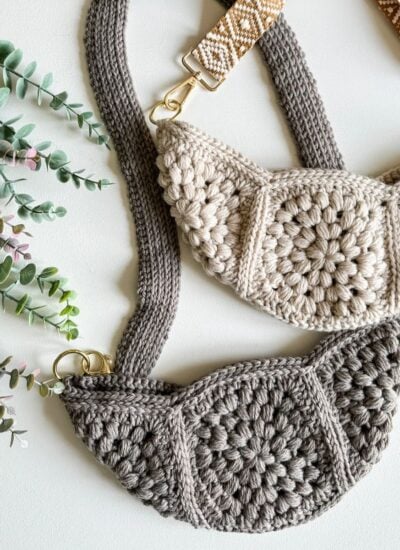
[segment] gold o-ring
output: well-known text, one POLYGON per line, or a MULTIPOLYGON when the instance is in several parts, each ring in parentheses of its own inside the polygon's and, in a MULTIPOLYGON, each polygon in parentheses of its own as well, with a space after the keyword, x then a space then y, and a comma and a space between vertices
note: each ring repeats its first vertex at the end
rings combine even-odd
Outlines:
POLYGON ((85 369, 90 369, 90 360, 89 355, 79 350, 71 349, 72 350, 67 350, 62 353, 58 355, 53 364, 53 374, 58 380, 62 380, 65 376, 69 376, 67 374, 62 377, 58 371, 59 364, 66 356, 73 355, 77 355, 81 357, 82 361, 82 368, 85 373, 85 369))

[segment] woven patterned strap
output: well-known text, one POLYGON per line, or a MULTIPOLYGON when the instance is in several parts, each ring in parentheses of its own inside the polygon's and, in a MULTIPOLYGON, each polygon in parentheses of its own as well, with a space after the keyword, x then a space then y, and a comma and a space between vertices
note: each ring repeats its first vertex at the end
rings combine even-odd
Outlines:
POLYGON ((192 52, 195 59, 217 82, 222 82, 238 62, 255 44, 277 19, 284 6, 284 0, 237 0, 225 15, 192 52))
POLYGON ((392 23, 399 34, 400 34, 400 0, 376 0, 381 9, 392 23))

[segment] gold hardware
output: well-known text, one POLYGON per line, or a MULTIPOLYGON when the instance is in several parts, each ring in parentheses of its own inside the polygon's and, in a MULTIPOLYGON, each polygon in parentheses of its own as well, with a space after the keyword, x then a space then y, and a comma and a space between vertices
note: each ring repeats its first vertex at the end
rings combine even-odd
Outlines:
POLYGON ((209 81, 203 76, 201 74, 201 65, 197 68, 193 67, 190 63, 190 59, 193 54, 193 50, 184 55, 182 59, 182 63, 185 68, 195 77, 199 84, 201 84, 207 91, 215 92, 219 87, 225 80, 225 78, 220 80, 216 80, 210 73, 206 72, 209 81))
POLYGON ((102 375, 107 375, 113 373, 113 366, 112 359, 110 355, 103 354, 94 350, 85 352, 88 357, 90 361, 90 357, 94 357, 96 361, 92 367, 91 362, 88 369, 87 364, 82 356, 81 362, 81 366, 84 373, 91 376, 102 375))
POLYGON ((64 373, 62 376, 59 371, 60 365, 64 358, 71 355, 78 355, 81 359, 81 373, 79 374, 94 376, 111 374, 113 370, 112 360, 111 356, 92 350, 85 352, 75 349, 69 349, 58 355, 53 364, 53 372, 54 376, 57 380, 61 380, 67 376, 73 375, 75 373, 64 373), (90 360, 94 358, 94 361, 90 360))
POLYGON ((156 114, 159 109, 163 108, 173 113, 169 118, 169 120, 174 120, 179 116, 182 111, 184 105, 199 82, 196 75, 192 75, 180 83, 175 86, 167 92, 162 100, 156 103, 156 104, 152 109, 149 116, 150 120, 153 124, 157 124, 159 119, 156 118, 156 114))
POLYGON ((208 79, 216 84, 211 84, 202 74, 200 69, 197 70, 190 64, 189 59, 193 52, 191 51, 182 58, 182 65, 192 74, 188 78, 175 86, 166 93, 163 99, 157 102, 151 110, 149 116, 150 121, 156 125, 162 118, 157 118, 157 112, 161 109, 165 109, 168 113, 172 113, 172 115, 163 119, 168 118, 168 120, 174 120, 180 115, 187 100, 197 85, 201 85, 205 89, 214 93, 225 80, 216 81, 210 74, 208 79))

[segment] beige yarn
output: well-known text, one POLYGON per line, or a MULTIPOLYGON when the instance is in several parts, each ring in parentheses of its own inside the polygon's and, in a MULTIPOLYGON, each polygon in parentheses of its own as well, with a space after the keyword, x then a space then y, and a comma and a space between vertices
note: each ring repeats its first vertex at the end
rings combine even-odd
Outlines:
POLYGON ((244 299, 282 320, 307 329, 334 330, 363 326, 400 312, 399 304, 400 286, 398 267, 399 220, 398 207, 399 195, 398 186, 384 184, 394 182, 399 174, 395 171, 383 177, 382 181, 337 170, 301 169, 271 172, 262 169, 239 154, 186 123, 176 122, 161 122, 157 135, 159 154, 158 165, 161 172, 159 181, 164 190, 164 197, 196 258, 208 273, 231 287, 244 299))
POLYGON ((233 5, 193 51, 192 54, 199 64, 205 69, 219 82, 223 81, 239 61, 254 45, 269 28, 274 24, 284 7, 284 0, 236 0, 233 5))

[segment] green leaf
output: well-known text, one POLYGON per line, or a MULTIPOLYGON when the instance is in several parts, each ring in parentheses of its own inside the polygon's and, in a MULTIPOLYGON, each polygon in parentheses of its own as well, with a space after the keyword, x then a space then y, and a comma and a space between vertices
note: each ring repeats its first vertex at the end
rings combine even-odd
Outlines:
POLYGON ((107 135, 100 135, 97 140, 98 144, 101 145, 108 144, 110 140, 109 136, 107 135))
POLYGON ((6 411, 5 407, 2 405, 0 405, 0 419, 2 419, 6 411))
POLYGON ((68 341, 76 340, 78 338, 79 334, 79 333, 78 329, 73 329, 69 331, 68 331, 66 336, 68 341))
POLYGON ((41 385, 39 390, 40 396, 44 398, 48 396, 50 392, 49 387, 48 388, 47 384, 41 384, 41 385))
POLYGON ((37 64, 34 60, 33 62, 29 63, 25 69, 23 73, 23 76, 26 78, 30 78, 36 70, 37 66, 37 64))
POLYGON ((21 193, 14 196, 18 204, 22 205, 26 205, 30 204, 34 201, 33 197, 27 194, 21 193))
POLYGON ((14 117, 11 119, 7 120, 4 124, 6 126, 11 126, 23 118, 23 115, 19 115, 19 116, 14 117))
POLYGON ((71 178, 71 174, 69 171, 64 168, 60 168, 57 172, 57 177, 59 181, 63 183, 67 183, 71 178))
POLYGON ((81 185, 81 181, 80 177, 77 176, 79 175, 73 174, 72 175, 72 179, 76 188, 79 189, 81 185))
POLYGON ((21 62, 23 57, 23 53, 21 49, 17 49, 13 51, 5 58, 4 63, 5 67, 9 69, 16 69, 21 62))
POLYGON ((58 269, 55 267, 49 267, 47 268, 46 268, 40 273, 39 278, 43 279, 47 279, 52 277, 56 275, 58 273, 58 269))
POLYGON ((35 128, 35 124, 27 124, 19 129, 15 134, 15 138, 18 139, 22 139, 30 135, 35 128))
POLYGON ((44 141, 46 142, 42 142, 35 146, 35 149, 39 152, 41 152, 51 147, 52 143, 51 141, 44 141))
POLYGON ((12 80, 9 72, 5 66, 3 69, 3 82, 5 86, 12 90, 12 80))
POLYGON ((25 309, 29 301, 29 297, 26 293, 18 302, 15 312, 17 316, 21 315, 25 309))
POLYGON ((18 369, 14 369, 11 371, 9 385, 10 389, 14 389, 17 387, 19 380, 20 377, 18 369))
POLYGON ((27 376, 26 379, 27 390, 30 391, 34 386, 35 382, 35 378, 33 374, 31 374, 27 376))
POLYGON ((95 191, 96 189, 96 185, 92 180, 86 179, 85 178, 84 183, 85 187, 90 191, 95 191))
POLYGON ((11 272, 12 267, 13 263, 12 258, 11 256, 7 256, 4 261, 0 264, 0 284, 4 283, 8 278, 11 272))
POLYGON ((53 81, 53 74, 51 73, 49 73, 45 75, 42 81, 41 86, 44 90, 48 90, 48 88, 52 85, 53 81))
POLYGON ((22 224, 17 224, 12 227, 12 230, 13 234, 17 235, 21 233, 25 230, 25 226, 22 224))
POLYGON ((75 306, 69 305, 68 305, 61 311, 59 315, 62 317, 63 316, 78 316, 80 312, 79 308, 75 306))
POLYGON ((69 300, 74 298, 75 297, 73 292, 71 291, 64 291, 62 294, 62 295, 59 300, 59 303, 63 303, 68 301, 69 300))
POLYGON ((0 63, 3 63, 4 61, 11 52, 15 50, 14 46, 11 42, 3 40, 0 40, 0 63))
POLYGON ((16 92, 17 98, 22 100, 25 98, 28 87, 28 85, 27 81, 23 78, 19 78, 17 81, 16 86, 16 92))
POLYGON ((22 219, 27 219, 30 215, 30 211, 25 206, 21 206, 17 211, 18 216, 22 219))
POLYGON ((8 356, 7 358, 3 360, 0 364, 0 369, 4 369, 6 366, 10 364, 12 360, 12 356, 8 356))
POLYGON ((63 207, 59 206, 61 207, 57 207, 54 212, 57 217, 60 218, 64 217, 67 213, 67 210, 63 207))
POLYGON ((34 280, 36 273, 36 268, 35 264, 31 263, 24 267, 20 272, 20 281, 21 285, 25 286, 29 284, 34 280))
POLYGON ((60 110, 64 105, 65 102, 68 97, 68 96, 67 92, 62 92, 59 94, 55 95, 53 99, 50 104, 50 108, 51 108, 56 111, 60 110))
POLYGON ((55 296, 54 295, 58 290, 60 288, 61 282, 60 280, 52 281, 48 294, 49 297, 55 296))
POLYGON ((0 424, 0 433, 5 433, 5 432, 10 430, 12 427, 14 423, 14 420, 10 418, 9 419, 2 420, 4 421, 0 424))
POLYGON ((0 88, 0 108, 4 106, 7 102, 10 94, 10 89, 6 87, 2 87, 4 88, 0 88))
POLYGON ((49 165, 50 169, 55 170, 57 170, 63 166, 68 163, 68 158, 65 152, 64 152, 60 150, 55 150, 57 151, 53 151, 49 157, 49 165))

